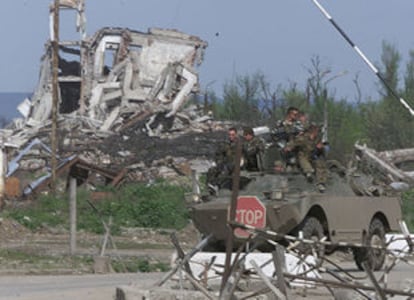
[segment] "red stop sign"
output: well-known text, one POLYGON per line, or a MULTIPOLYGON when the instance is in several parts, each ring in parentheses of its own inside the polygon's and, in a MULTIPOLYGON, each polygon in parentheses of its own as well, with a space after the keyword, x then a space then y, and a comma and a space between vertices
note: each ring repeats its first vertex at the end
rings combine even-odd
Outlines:
MULTIPOLYGON (((258 228, 264 228, 266 225, 266 208, 260 200, 255 196, 239 196, 237 201, 236 210, 236 216, 235 220, 236 222, 252 226, 258 228)), ((249 236, 249 232, 246 231, 240 228, 236 228, 234 232, 235 236, 241 238, 245 238, 249 236)))

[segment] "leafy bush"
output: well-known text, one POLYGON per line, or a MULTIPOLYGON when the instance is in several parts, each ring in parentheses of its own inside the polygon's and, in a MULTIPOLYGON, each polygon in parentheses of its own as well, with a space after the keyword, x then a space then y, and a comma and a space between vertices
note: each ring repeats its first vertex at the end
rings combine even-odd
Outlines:
MULTIPOLYGON (((104 233, 102 220, 108 224, 110 216, 112 220, 111 232, 115 234, 119 233, 121 227, 140 227, 182 229, 188 222, 188 212, 186 208, 184 198, 185 188, 164 182, 158 182, 152 185, 140 184, 132 184, 115 191, 106 189, 111 196, 102 200, 91 202, 90 193, 82 189, 78 189, 77 200, 77 227, 86 231, 98 233, 104 233)), ((51 227, 60 226, 69 229, 69 207, 67 194, 61 198, 50 196, 40 196, 35 204, 25 208, 15 208, 2 212, 3 216, 14 218, 22 224, 33 230, 38 229, 44 224, 51 227)))
POLYGON ((170 268, 166 263, 158 262, 150 262, 149 260, 145 259, 135 259, 133 260, 123 261, 122 263, 119 261, 113 261, 111 264, 115 272, 135 272, 133 273, 140 272, 144 273, 151 272, 165 272, 171 269, 170 268))
POLYGON ((4 211, 1 215, 12 218, 28 228, 34 230, 40 228, 44 225, 55 227, 61 225, 66 225, 69 219, 68 202, 61 199, 56 198, 50 195, 42 195, 34 204, 24 208, 16 208, 9 210, 4 211))
POLYGON ((411 233, 412 232, 414 231, 414 189, 412 189, 402 194, 402 205, 403 217, 411 233))
POLYGON ((111 215, 113 219, 112 232, 118 233, 121 226, 126 227, 170 228, 177 229, 183 228, 188 223, 188 213, 185 206, 184 197, 185 189, 181 187, 169 184, 165 182, 159 182, 153 185, 137 184, 129 185, 119 190, 114 192, 113 197, 98 202, 93 204, 96 209, 92 208, 89 201, 80 201, 78 212, 85 211, 86 213, 79 216, 78 226, 83 229, 99 233, 103 231, 102 218, 106 223, 111 215))

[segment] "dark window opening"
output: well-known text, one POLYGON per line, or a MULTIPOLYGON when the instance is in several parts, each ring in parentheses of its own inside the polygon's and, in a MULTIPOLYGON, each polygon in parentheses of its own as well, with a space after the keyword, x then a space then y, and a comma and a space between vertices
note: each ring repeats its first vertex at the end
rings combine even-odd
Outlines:
POLYGON ((64 50, 59 52, 59 76, 75 76, 79 77, 81 76, 81 72, 80 55, 78 54, 79 50, 75 49, 66 49, 64 50))
POLYGON ((116 55, 117 51, 117 45, 109 44, 108 43, 107 48, 104 54, 104 58, 103 75, 106 76, 108 75, 114 66, 115 62, 116 55))
POLYGON ((80 90, 81 90, 80 86, 81 86, 80 82, 61 82, 59 86, 60 88, 61 98, 62 100, 59 107, 59 113, 63 114, 68 113, 70 113, 79 109, 80 90))

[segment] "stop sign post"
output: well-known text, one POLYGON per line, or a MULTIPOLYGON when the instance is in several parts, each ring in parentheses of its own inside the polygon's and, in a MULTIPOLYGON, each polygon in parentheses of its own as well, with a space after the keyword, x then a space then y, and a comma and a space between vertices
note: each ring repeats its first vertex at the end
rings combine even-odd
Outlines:
MULTIPOLYGON (((266 225, 266 208, 260 200, 255 196, 239 196, 237 200, 235 221, 243 224, 252 226, 256 228, 264 228, 266 225)), ((246 238, 250 235, 249 232, 240 228, 236 228, 234 231, 235 236, 239 238, 246 238)))

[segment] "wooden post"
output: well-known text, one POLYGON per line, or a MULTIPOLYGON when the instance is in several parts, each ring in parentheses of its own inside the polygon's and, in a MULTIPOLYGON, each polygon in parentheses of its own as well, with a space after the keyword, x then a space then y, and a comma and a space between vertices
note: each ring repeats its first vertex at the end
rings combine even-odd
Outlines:
POLYGON ((286 296, 275 286, 272 283, 268 277, 264 274, 262 270, 257 263, 253 260, 251 260, 250 263, 256 271, 266 285, 277 297, 277 299, 284 300, 286 300, 286 296))
POLYGON ((4 144, 4 138, 2 141, 2 144, 0 148, 0 209, 2 208, 4 204, 5 188, 5 178, 7 171, 7 165, 6 148, 4 144))
POLYGON ((80 90, 79 111, 82 116, 86 114, 86 96, 87 98, 86 92, 87 88, 86 77, 88 75, 88 51, 86 45, 86 26, 85 21, 86 23, 85 14, 85 0, 80 0, 80 5, 79 3, 80 10, 77 11, 78 15, 78 19, 81 22, 76 25, 79 25, 78 29, 81 33, 80 54, 81 73, 80 75, 81 79, 80 90))
MULTIPOLYGON (((185 256, 185 254, 179 243, 178 239, 175 233, 173 232, 170 236, 172 242, 177 251, 178 258, 181 260, 183 260, 185 256)), ((188 262, 183 262, 184 267, 186 272, 191 276, 193 276, 193 274, 191 270, 189 262, 187 261, 188 262)))
MULTIPOLYGON (((230 224, 235 221, 236 215, 236 209, 239 190, 240 180, 240 166, 242 147, 242 143, 239 137, 236 142, 236 152, 235 156, 232 183, 232 194, 230 204, 229 220, 230 224)), ((219 299, 223 300, 230 299, 230 296, 226 290, 227 283, 230 276, 231 268, 230 269, 231 262, 231 258, 233 251, 234 241, 234 236, 233 227, 228 224, 227 227, 226 253, 225 266, 220 289, 220 294, 219 299)))
POLYGON ((86 99, 87 95, 86 94, 87 86, 89 86, 89 79, 87 79, 88 71, 87 72, 88 60, 88 53, 85 45, 83 39, 81 42, 80 55, 81 71, 80 78, 81 76, 80 94, 79 107, 79 111, 82 116, 86 114, 86 99))
POLYGON ((76 178, 71 177, 70 180, 69 192, 70 210, 70 255, 74 255, 76 251, 76 239, 77 225, 76 227, 77 218, 76 193, 77 189, 76 178))
POLYGON ((212 237, 212 234, 211 234, 205 238, 196 245, 191 251, 186 254, 184 258, 179 261, 168 273, 163 276, 159 282, 157 282, 155 286, 161 286, 171 277, 185 264, 198 252, 202 250, 208 244, 212 237))
POLYGON ((362 266, 371 281, 372 282, 376 292, 376 294, 378 297, 378 299, 385 300, 387 299, 386 293, 384 291, 380 286, 370 266, 367 261, 363 261, 365 262, 362 262, 362 266))
POLYGON ((52 119, 51 142, 51 160, 52 178, 51 183, 52 193, 55 194, 56 190, 56 177, 57 161, 56 157, 57 153, 57 126, 58 104, 58 92, 59 88, 58 75, 59 49, 59 13, 60 1, 56 0, 54 1, 53 24, 53 30, 52 53, 53 53, 52 58, 52 111, 52 119))
POLYGON ((284 296, 288 299, 290 298, 288 294, 288 293, 285 281, 284 275, 283 275, 286 271, 285 250, 283 246, 277 244, 276 246, 276 250, 272 252, 273 262, 274 260, 274 265, 276 273, 277 281, 277 287, 284 296))
POLYGON ((112 225, 112 216, 109 217, 108 225, 102 218, 101 221, 104 227, 105 231, 105 232, 102 243, 101 248, 100 256, 103 257, 108 243, 108 241, 110 238, 110 229, 112 225))
POLYGON ((200 193, 199 176, 198 171, 193 169, 191 170, 192 184, 193 184, 192 189, 192 193, 198 195, 200 195, 201 191, 200 193))

